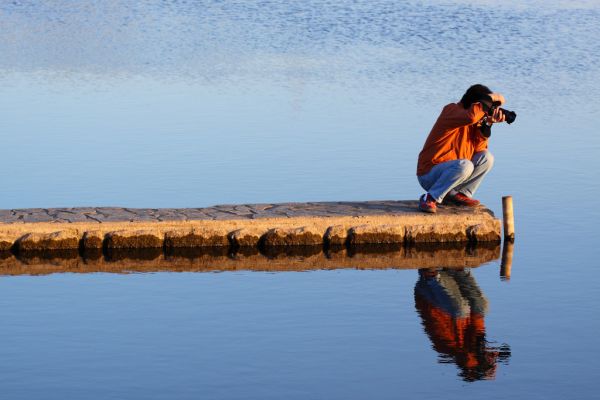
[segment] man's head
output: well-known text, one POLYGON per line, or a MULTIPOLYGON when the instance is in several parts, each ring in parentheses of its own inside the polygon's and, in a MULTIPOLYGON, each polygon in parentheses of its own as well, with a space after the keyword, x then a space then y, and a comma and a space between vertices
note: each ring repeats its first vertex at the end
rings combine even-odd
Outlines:
POLYGON ((468 88, 468 89, 463 96, 460 101, 460 102, 466 110, 468 108, 474 103, 478 102, 487 103, 488 107, 492 104, 492 97, 490 96, 492 92, 488 87, 481 84, 475 84, 468 88))

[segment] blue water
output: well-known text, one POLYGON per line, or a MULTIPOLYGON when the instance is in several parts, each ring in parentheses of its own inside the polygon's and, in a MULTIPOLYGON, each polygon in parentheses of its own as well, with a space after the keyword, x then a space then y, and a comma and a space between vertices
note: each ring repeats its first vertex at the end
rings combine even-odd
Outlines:
POLYGON ((460 375, 460 363, 439 353, 414 304, 418 271, 316 271, 303 273, 141 274, 64 274, 0 278, 0 390, 5 398, 451 398, 593 398, 599 372, 597 342, 600 289, 596 258, 599 182, 600 66, 600 4, 595 1, 456 1, 159 1, 92 1, 75 3, 58 0, 49 2, 17 1, 0 3, 0 122, 2 186, 0 208, 83 206, 195 207, 226 203, 331 200, 414 199, 421 193, 415 177, 416 157, 443 104, 458 100, 468 85, 481 82, 502 93, 519 116, 514 124, 494 127, 490 148, 497 160, 477 196, 498 214, 501 195, 514 195, 517 237, 511 281, 500 281, 497 262, 471 271, 490 307, 485 314, 485 337, 491 349, 506 344, 511 356, 497 362, 495 376, 471 382, 460 375))

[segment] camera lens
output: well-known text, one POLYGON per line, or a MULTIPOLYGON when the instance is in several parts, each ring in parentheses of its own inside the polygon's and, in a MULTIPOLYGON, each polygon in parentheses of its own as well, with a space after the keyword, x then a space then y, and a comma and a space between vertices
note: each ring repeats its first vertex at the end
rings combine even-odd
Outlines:
POLYGON ((510 124, 514 122, 517 116, 517 115, 515 112, 504 109, 501 109, 504 114, 505 118, 505 121, 509 124, 510 124))

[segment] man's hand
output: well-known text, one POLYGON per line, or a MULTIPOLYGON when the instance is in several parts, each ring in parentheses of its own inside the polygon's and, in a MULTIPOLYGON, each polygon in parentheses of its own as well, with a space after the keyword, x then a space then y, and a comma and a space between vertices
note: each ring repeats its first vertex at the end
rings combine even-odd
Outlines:
POLYGON ((494 111, 492 115, 493 116, 488 116, 487 121, 491 123, 505 122, 505 116, 501 109, 498 106, 494 111))
POLYGON ((503 95, 499 93, 491 93, 490 96, 493 102, 499 102, 501 106, 502 105, 505 103, 505 99, 503 95))

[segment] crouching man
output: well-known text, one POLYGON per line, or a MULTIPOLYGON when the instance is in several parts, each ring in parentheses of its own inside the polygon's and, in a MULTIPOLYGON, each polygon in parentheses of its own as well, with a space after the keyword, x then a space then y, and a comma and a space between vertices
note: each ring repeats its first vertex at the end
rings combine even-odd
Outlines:
POLYGON ((459 102, 446 105, 434 125, 418 157, 417 175, 419 183, 427 191, 419 200, 419 210, 434 214, 437 209, 437 203, 453 204, 474 207, 480 203, 473 196, 485 176, 492 169, 494 158, 488 150, 488 139, 491 134, 491 124, 505 121, 504 111, 498 107, 491 108, 493 104, 504 103, 504 97, 498 93, 492 93, 490 89, 483 85, 478 84, 470 87, 459 102))

